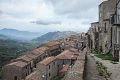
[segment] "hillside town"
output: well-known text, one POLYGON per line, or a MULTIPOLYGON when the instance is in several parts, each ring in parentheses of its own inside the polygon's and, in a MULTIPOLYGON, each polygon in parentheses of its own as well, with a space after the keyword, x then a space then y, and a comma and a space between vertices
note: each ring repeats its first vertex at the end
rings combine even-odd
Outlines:
MULTIPOLYGON (((58 40, 49 42, 44 46, 36 49, 32 51, 28 52, 24 55, 19 57, 18 58, 13 60, 8 64, 3 67, 3 80, 50 80, 56 76, 58 76, 58 75, 62 77, 69 69, 71 67, 75 64, 76 60, 82 59, 83 58, 84 59, 79 61, 84 61, 85 55, 83 55, 83 57, 80 56, 80 51, 84 49, 86 45, 84 41, 85 39, 86 41, 85 33, 83 33, 81 34, 78 35, 80 36, 72 35, 68 38, 66 38, 62 40, 58 40), (80 57, 80 58, 78 57, 79 55, 80 57), (79 40, 81 41, 78 41, 79 40)), ((81 64, 84 65, 84 62, 81 64)))
POLYGON ((98 6, 99 8, 99 12, 98 21, 91 23, 91 26, 87 32, 78 33, 77 35, 72 35, 69 37, 61 39, 50 41, 44 45, 26 53, 26 54, 12 60, 2 68, 3 76, 2 80, 119 80, 120 78, 120 63, 119 65, 120 57, 120 7, 120 0, 106 0, 108 1, 104 1, 98 6), (111 55, 112 59, 112 61, 102 59, 98 56, 95 55, 99 55, 103 57, 107 55, 111 55), (102 76, 98 75, 101 71, 101 66, 106 66, 102 68, 102 70, 107 68, 106 72, 102 71, 102 76), (94 62, 94 64, 91 64, 90 60, 94 62))

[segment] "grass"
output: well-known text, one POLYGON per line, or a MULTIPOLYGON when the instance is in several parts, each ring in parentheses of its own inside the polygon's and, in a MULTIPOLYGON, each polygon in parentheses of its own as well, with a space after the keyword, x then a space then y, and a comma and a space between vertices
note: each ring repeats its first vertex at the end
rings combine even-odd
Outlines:
POLYGON ((57 76, 54 77, 50 80, 62 80, 63 77, 61 77, 57 75, 57 76))
POLYGON ((100 76, 102 76, 107 80, 109 80, 112 73, 111 73, 107 70, 107 66, 106 68, 102 63, 98 62, 96 62, 97 68, 98 71, 100 76))
POLYGON ((105 53, 105 54, 101 52, 94 51, 95 56, 102 59, 103 60, 110 60, 111 62, 111 63, 115 64, 119 61, 113 57, 111 53, 105 53))

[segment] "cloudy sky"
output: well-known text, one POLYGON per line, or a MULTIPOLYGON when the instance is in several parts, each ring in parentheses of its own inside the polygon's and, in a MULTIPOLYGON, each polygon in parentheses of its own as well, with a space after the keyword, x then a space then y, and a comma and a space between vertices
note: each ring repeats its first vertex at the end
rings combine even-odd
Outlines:
POLYGON ((0 0, 0 29, 5 28, 9 28, 21 30, 27 31, 40 32, 58 31, 88 31, 86 30, 90 27, 90 23, 98 20, 98 5, 99 5, 101 1, 99 0, 0 0))

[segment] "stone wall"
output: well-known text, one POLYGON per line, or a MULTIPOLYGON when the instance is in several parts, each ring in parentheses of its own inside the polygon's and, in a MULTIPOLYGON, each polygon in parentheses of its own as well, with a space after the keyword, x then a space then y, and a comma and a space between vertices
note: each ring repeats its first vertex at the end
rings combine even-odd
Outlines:
POLYGON ((74 65, 68 72, 68 73, 65 77, 64 76, 65 80, 84 80, 84 75, 85 77, 84 73, 85 75, 85 70, 86 56, 86 51, 87 53, 86 48, 80 55, 74 65))

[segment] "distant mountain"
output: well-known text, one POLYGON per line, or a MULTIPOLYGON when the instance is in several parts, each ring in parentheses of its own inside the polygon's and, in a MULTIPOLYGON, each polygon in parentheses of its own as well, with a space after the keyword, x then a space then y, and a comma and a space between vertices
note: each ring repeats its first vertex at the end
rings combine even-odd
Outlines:
POLYGON ((5 29, 1 29, 0 32, 1 35, 9 36, 9 38, 19 40, 31 40, 39 36, 41 36, 41 33, 33 32, 24 31, 20 31, 15 29, 11 29, 3 28, 5 29))
POLYGON ((9 37, 4 35, 0 34, 0 40, 5 40, 9 39, 9 37))
POLYGON ((43 35, 42 36, 32 40, 32 41, 36 41, 41 43, 45 43, 49 41, 56 40, 58 39, 67 37, 73 34, 76 34, 76 32, 68 31, 64 31, 62 32, 58 31, 56 32, 49 32, 43 35))

